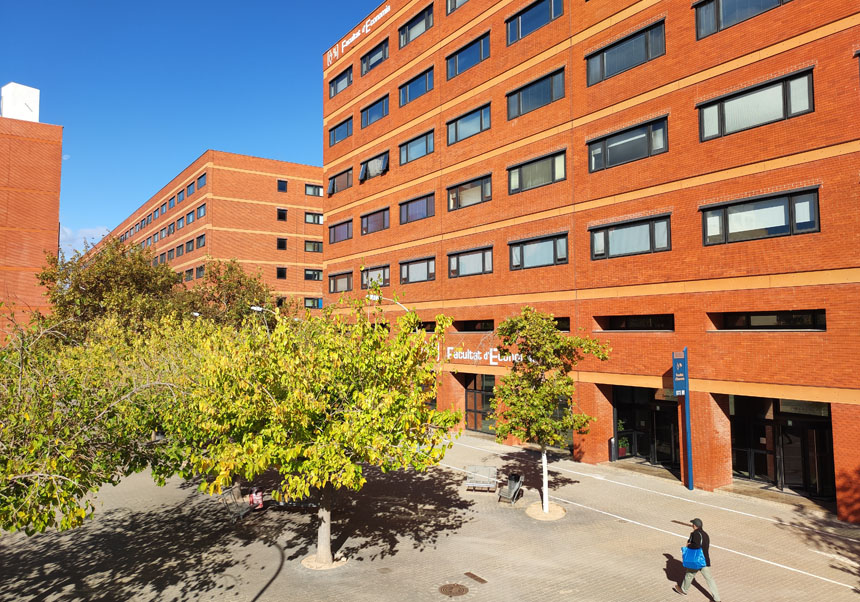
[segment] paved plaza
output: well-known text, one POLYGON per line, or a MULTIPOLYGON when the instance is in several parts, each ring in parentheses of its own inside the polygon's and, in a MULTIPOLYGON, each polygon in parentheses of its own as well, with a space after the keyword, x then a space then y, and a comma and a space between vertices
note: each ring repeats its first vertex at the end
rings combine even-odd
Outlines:
POLYGON ((553 457, 550 476, 552 499, 566 509, 565 517, 553 522, 539 522, 526 515, 526 507, 539 499, 539 456, 531 451, 502 446, 476 435, 460 436, 440 466, 424 473, 402 472, 386 475, 371 471, 364 491, 342 495, 333 514, 335 552, 349 562, 331 571, 310 571, 300 561, 314 551, 316 531, 312 513, 269 506, 233 525, 215 500, 197 492, 193 484, 173 480, 161 489, 144 473, 102 490, 95 519, 79 530, 28 537, 19 534, 0 536, 0 600, 330 601, 440 601, 444 600, 646 602, 667 600, 708 601, 704 581, 683 599, 670 589, 684 574, 679 555, 693 517, 700 517, 711 537, 713 573, 724 601, 771 602, 794 600, 834 602, 860 600, 860 528, 836 522, 832 516, 801 505, 778 503, 721 492, 688 491, 677 481, 642 474, 607 464, 593 466, 553 457), (497 502, 496 494, 465 491, 463 468, 475 464, 497 466, 501 478, 514 471, 526 475, 526 493, 515 506, 497 502), (450 598, 439 591, 446 584, 464 585, 468 592, 450 598))

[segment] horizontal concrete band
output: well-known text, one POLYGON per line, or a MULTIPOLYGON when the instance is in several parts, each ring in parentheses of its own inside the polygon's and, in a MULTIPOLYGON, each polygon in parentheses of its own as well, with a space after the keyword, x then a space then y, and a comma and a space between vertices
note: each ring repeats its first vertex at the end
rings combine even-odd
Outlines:
MULTIPOLYGON (((741 395, 755 397, 765 397, 860 405, 860 389, 856 389, 768 383, 757 383, 689 378, 690 392, 741 395)), ((654 388, 658 389, 665 388, 665 377, 655 375, 637 375, 579 371, 570 373, 577 382, 585 383, 654 388)), ((443 371, 454 373, 472 373, 503 376, 509 373, 509 368, 501 366, 493 366, 447 363, 437 366, 443 371)))

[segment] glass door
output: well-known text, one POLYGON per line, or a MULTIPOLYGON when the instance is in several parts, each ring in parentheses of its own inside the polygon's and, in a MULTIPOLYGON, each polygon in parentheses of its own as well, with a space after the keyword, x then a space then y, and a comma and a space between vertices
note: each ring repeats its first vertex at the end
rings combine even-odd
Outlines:
POLYGON ((493 432, 491 428, 495 421, 487 417, 492 413, 491 402, 494 396, 493 391, 495 380, 494 375, 464 374, 465 400, 465 420, 467 430, 489 433, 493 432))
POLYGON ((667 466, 680 466, 679 457, 680 452, 677 428, 677 412, 664 410, 655 410, 653 419, 654 429, 654 451, 652 463, 667 466))

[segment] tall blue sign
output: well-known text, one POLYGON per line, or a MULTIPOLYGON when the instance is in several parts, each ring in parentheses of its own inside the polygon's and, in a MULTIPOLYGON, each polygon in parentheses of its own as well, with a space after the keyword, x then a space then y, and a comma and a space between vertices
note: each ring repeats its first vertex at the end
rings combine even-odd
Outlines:
POLYGON ((672 367, 674 390, 675 397, 683 396, 684 400, 685 438, 687 477, 688 476, 687 488, 690 490, 694 489, 692 454, 690 409, 689 394, 688 361, 687 348, 685 347, 683 352, 673 352, 672 357, 672 367))

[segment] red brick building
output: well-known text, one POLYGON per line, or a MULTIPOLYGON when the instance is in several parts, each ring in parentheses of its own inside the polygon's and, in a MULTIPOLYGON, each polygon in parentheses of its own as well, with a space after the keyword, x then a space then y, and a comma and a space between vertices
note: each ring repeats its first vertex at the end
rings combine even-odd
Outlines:
POLYGON ((44 267, 46 253, 57 254, 59 243, 59 209, 63 130, 61 126, 39 123, 39 91, 13 83, 3 87, 0 121, 0 300, 3 304, 0 314, 14 313, 18 322, 26 322, 28 313, 34 310, 47 311, 49 307, 44 295, 45 289, 38 285, 36 274, 44 267))
POLYGON ((557 316, 561 328, 598 337, 613 347, 609 362, 580 364, 577 404, 598 419, 588 434, 571 440, 575 456, 589 463, 610 460, 613 442, 626 444, 618 452, 685 473, 682 400, 672 395, 672 353, 688 347, 694 486, 710 490, 744 477, 817 498, 836 499, 840 518, 860 522, 860 444, 852 435, 860 426, 860 339, 855 322, 860 312, 860 215, 857 211, 860 134, 853 117, 860 114, 860 4, 830 0, 700 0, 574 0, 392 0, 378 6, 324 55, 324 149, 327 303, 342 293, 359 295, 370 280, 428 320, 443 311, 456 320, 441 355, 444 369, 437 404, 465 410, 466 429, 485 430, 493 384, 510 364, 493 353, 492 328, 527 304, 557 316))
POLYGON ((258 273, 278 298, 295 297, 307 307, 320 307, 322 294, 322 168, 211 150, 208 150, 175 177, 109 234, 129 243, 151 249, 156 262, 167 263, 189 283, 204 276, 206 261, 235 259, 251 273, 258 273))

